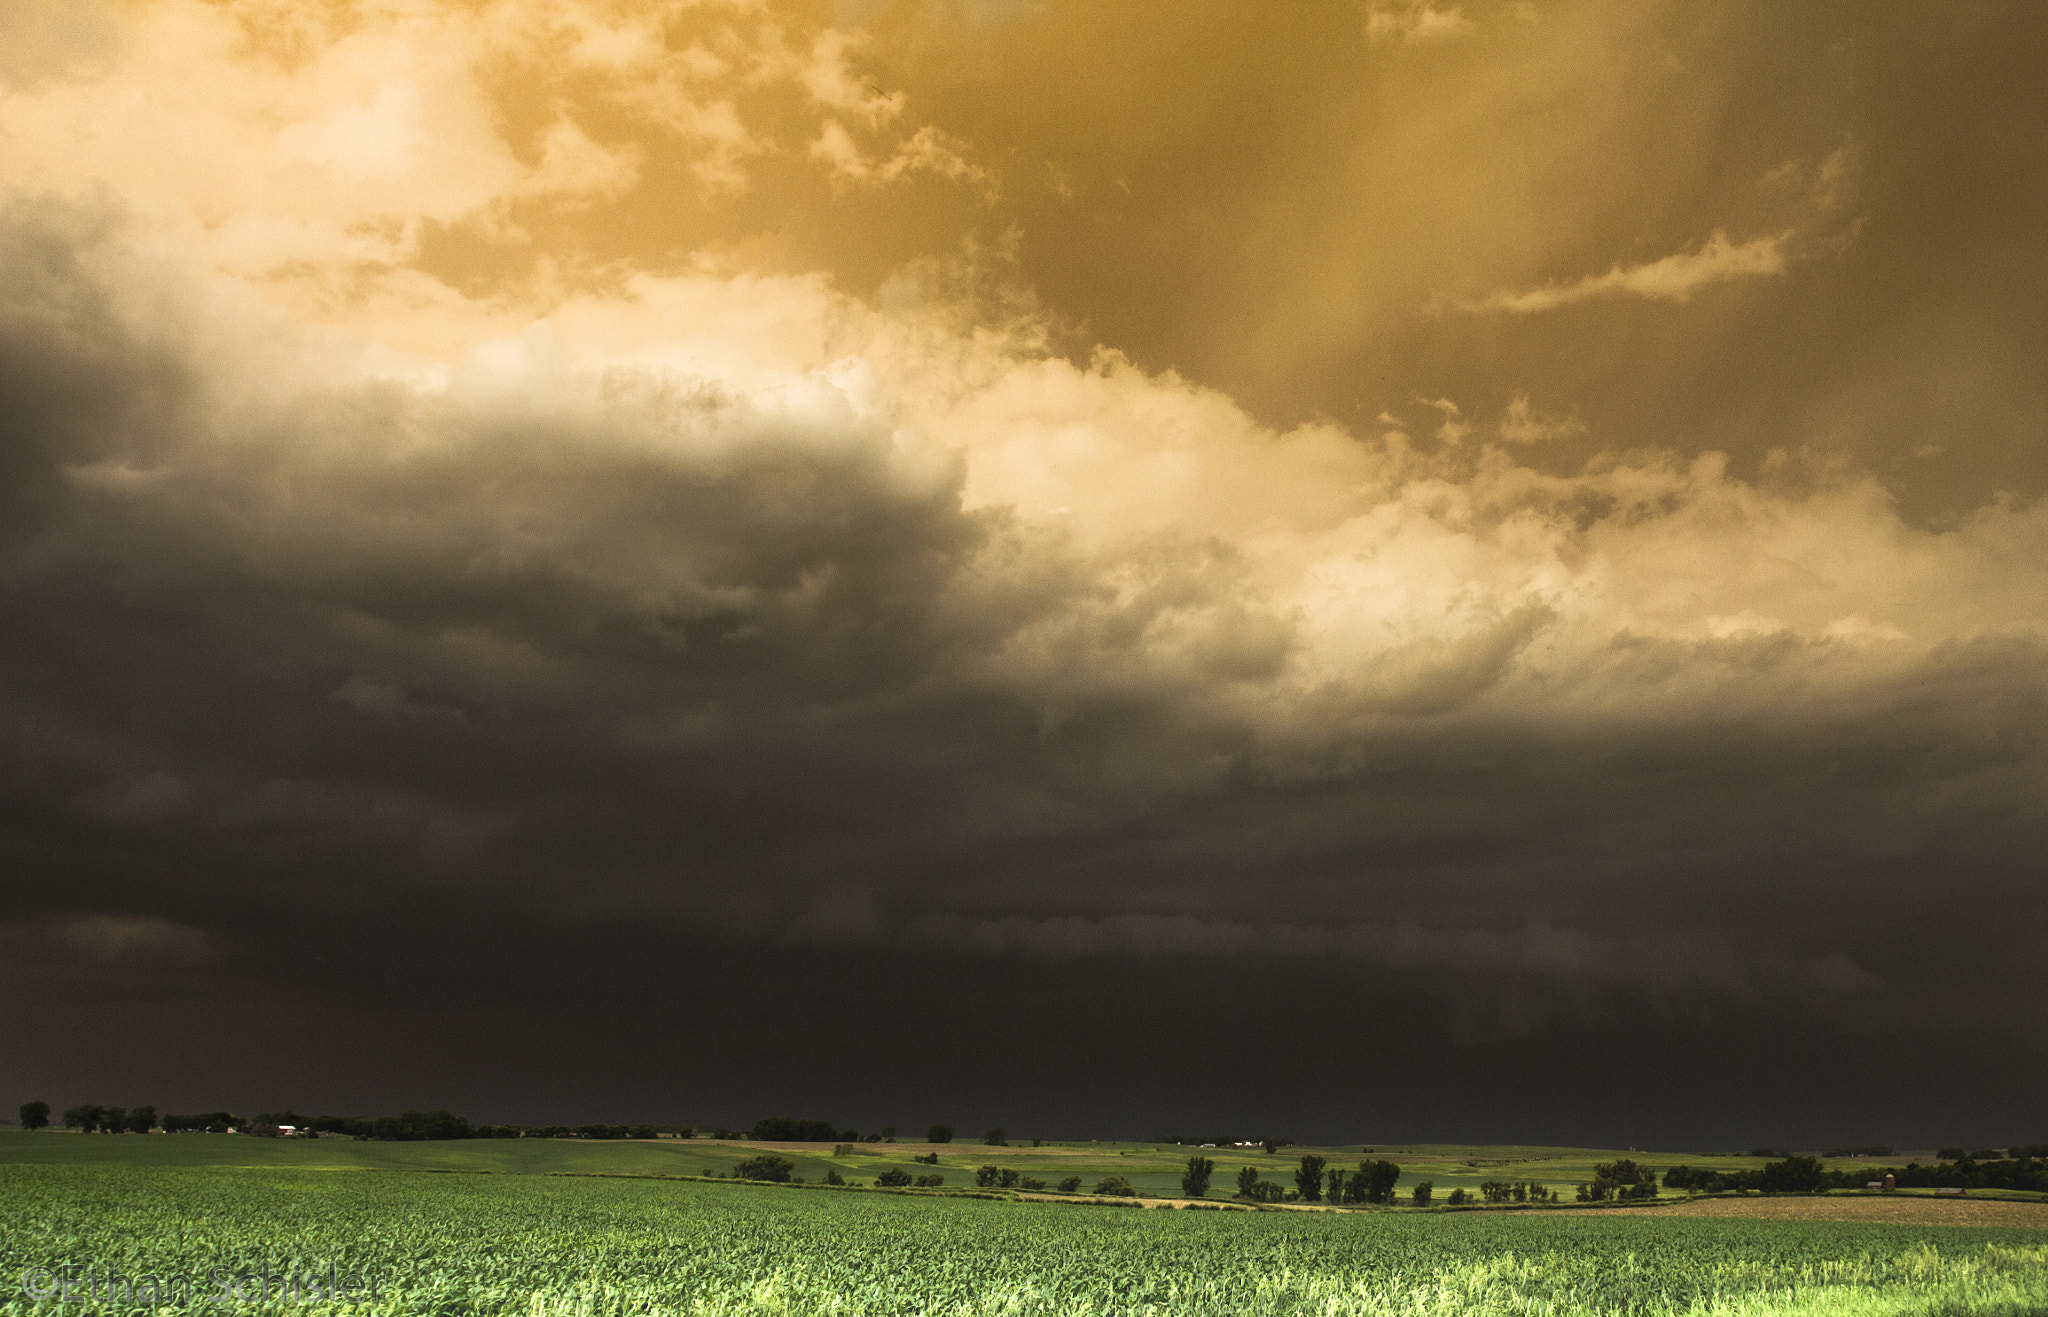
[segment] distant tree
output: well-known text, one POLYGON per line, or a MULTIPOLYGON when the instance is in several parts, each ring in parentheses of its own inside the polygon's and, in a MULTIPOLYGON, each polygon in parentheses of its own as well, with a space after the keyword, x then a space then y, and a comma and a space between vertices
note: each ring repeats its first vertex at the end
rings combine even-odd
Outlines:
POLYGON ((1960 1161, 1965 1159, 1967 1155, 1964 1149, 1958 1146, 1950 1146, 1939 1149, 1936 1154, 1937 1160, 1942 1161, 1960 1161))
POLYGON ((999 1176, 998 1187, 1006 1189, 1016 1188, 1021 1177, 1021 1172, 1014 1168, 1004 1168, 999 1176))
POLYGON ((1237 1178, 1237 1196, 1249 1198, 1253 1196, 1252 1192, 1260 1178, 1258 1170, 1254 1167, 1248 1165, 1241 1168, 1237 1178))
POLYGON ((839 1133, 838 1137, 839 1141, 846 1143, 856 1143, 860 1141, 860 1136, 857 1130, 853 1129, 847 1129, 839 1133))
POLYGON ((1303 1201, 1318 1202, 1323 1199, 1323 1171, 1327 1160, 1323 1157, 1305 1153, 1300 1159, 1294 1178, 1297 1189, 1303 1201))
POLYGON ((1433 1191, 1433 1181, 1425 1180, 1414 1186, 1412 1192, 1412 1201, 1417 1208, 1429 1207, 1433 1191))
POLYGON ((983 1143, 988 1146, 1008 1146, 1007 1130, 1001 1127, 994 1127, 985 1131, 983 1143))
POLYGON ((129 1110, 127 1117, 127 1128, 130 1132, 147 1133, 157 1125, 157 1114, 153 1105, 145 1105, 129 1110))
POLYGON ((1326 1181, 1325 1198, 1334 1205, 1349 1201, 1346 1197, 1350 1173, 1340 1168, 1334 1168, 1326 1172, 1326 1181))
POLYGON ((944 1183, 944 1176, 940 1174, 924 1174, 916 1177, 915 1187, 941 1187, 944 1183))
POLYGON ((1452 1190, 1447 1199, 1447 1203, 1452 1206, 1461 1206, 1468 1202, 1470 1196, 1465 1188, 1459 1187, 1452 1190))
POLYGON ((1489 1203, 1498 1203, 1508 1201, 1513 1191, 1513 1186, 1506 1182, 1495 1180, 1487 1180, 1480 1185, 1479 1191, 1484 1200, 1489 1203))
POLYGON ((928 1129, 927 1142, 934 1144, 942 1144, 951 1143, 953 1136, 953 1128, 943 1124, 934 1124, 928 1129))
POLYGON ((1189 1197, 1198 1199, 1204 1197, 1214 1172, 1214 1160, 1201 1156, 1195 1156, 1188 1159, 1186 1170, 1181 1181, 1184 1194, 1189 1197))
POLYGON ((912 1177, 899 1169, 892 1168, 877 1175, 876 1184, 882 1187, 906 1187, 912 1183, 912 1177))
POLYGON ((1392 1202, 1395 1187, 1403 1174, 1398 1164, 1388 1160, 1361 1160, 1357 1173, 1351 1179, 1349 1190, 1355 1196, 1353 1201, 1383 1204, 1392 1202))
POLYGON ((772 1154, 762 1154, 742 1161, 733 1167, 731 1174, 733 1178, 757 1181, 778 1182, 790 1182, 794 1166, 788 1159, 772 1154))
POLYGON ((896 1127, 892 1126, 884 1126, 880 1133, 880 1141, 885 1142, 894 1142, 896 1139, 896 1127))
POLYGON ((18 1112, 20 1126, 27 1130, 38 1130, 46 1128, 50 1122, 51 1107, 49 1103, 42 1101, 31 1101, 20 1106, 18 1112))
POLYGON ((828 1185, 840 1186, 846 1183, 845 1179, 840 1175, 836 1167, 828 1167, 824 1181, 828 1185))
POLYGON ((1267 1138, 1261 1141, 1261 1145, 1268 1156, 1276 1153, 1279 1147, 1284 1146, 1290 1142, 1289 1140, 1267 1138))
POLYGON ((768 1117, 757 1120, 750 1133, 750 1140, 772 1142, 831 1142, 839 1138, 839 1128, 831 1122, 819 1120, 804 1120, 781 1117, 768 1117))
POLYGON ((1138 1193, 1124 1176, 1110 1176, 1100 1180, 1094 1188, 1094 1193, 1103 1196, 1136 1197, 1138 1193))
POLYGON ((1078 1192, 1082 1183, 1081 1176, 1074 1175, 1065 1178, 1059 1182, 1058 1191, 1069 1194, 1078 1192))
POLYGON ((975 1182, 978 1187, 993 1187, 1001 1174, 1001 1168, 993 1164, 985 1164, 976 1169, 975 1176, 975 1182))
POLYGON ((1760 1187, 1768 1193, 1789 1192, 1813 1193, 1822 1187, 1824 1170, 1818 1159, 1810 1157, 1789 1157, 1767 1164, 1760 1172, 1760 1187))
POLYGON ((90 1133, 97 1129, 104 1108, 95 1104, 84 1104, 66 1110, 63 1114, 64 1128, 76 1128, 86 1133, 90 1133))
POLYGON ((98 1125, 102 1132, 113 1133, 126 1132, 128 1116, 127 1109, 123 1107, 109 1107, 104 1109, 98 1125))
POLYGON ((1019 1187, 1028 1192, 1038 1192, 1043 1191, 1047 1188, 1045 1180, 1030 1177, 1022 1177, 1019 1183, 1019 1187))
POLYGON ((914 1155, 912 1159, 914 1162, 931 1165, 935 1166, 939 1164, 939 1154, 935 1152, 927 1154, 914 1155))

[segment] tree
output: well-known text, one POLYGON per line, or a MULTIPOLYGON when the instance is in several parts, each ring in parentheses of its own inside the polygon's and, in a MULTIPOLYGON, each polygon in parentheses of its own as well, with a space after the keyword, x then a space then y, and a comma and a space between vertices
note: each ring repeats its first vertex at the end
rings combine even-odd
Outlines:
POLYGON ((997 1182, 1001 1174, 1001 1168, 993 1164, 985 1164, 976 1169, 975 1182, 978 1187, 993 1187, 997 1182))
POLYGON ((1419 1208, 1425 1208, 1429 1206, 1433 1192, 1433 1181, 1426 1180, 1415 1185, 1412 1191, 1412 1199, 1415 1206, 1419 1208))
POLYGON ((102 1132, 115 1133, 126 1132, 128 1117, 127 1109, 123 1107, 109 1107, 104 1109, 99 1122, 99 1127, 102 1132))
POLYGON ((1283 1146, 1292 1141, 1280 1139, 1267 1138, 1262 1141, 1262 1146, 1267 1155, 1274 1155, 1279 1147, 1283 1146))
POLYGON ((1007 1130, 1001 1127, 994 1127, 985 1131, 984 1138, 984 1144, 988 1146, 1007 1146, 1007 1130))
POLYGON ((785 1117, 767 1117, 756 1121, 749 1136, 754 1141, 783 1142, 831 1142, 841 1137, 836 1124, 821 1120, 794 1119, 785 1117))
POLYGON ((1095 1194, 1105 1196, 1136 1197, 1138 1193, 1125 1177, 1117 1176, 1109 1176, 1099 1181, 1094 1190, 1095 1194))
POLYGON ((944 1182, 944 1175, 933 1173, 916 1176, 915 1187, 928 1187, 933 1188, 942 1186, 944 1182))
POLYGON ((1077 1192, 1080 1188, 1082 1181, 1080 1176, 1074 1175, 1065 1178, 1059 1182, 1058 1191, 1071 1194, 1077 1192))
POLYGON ((1237 1178, 1237 1196, 1248 1198, 1253 1197, 1253 1192, 1260 1179, 1258 1170, 1250 1165, 1241 1168, 1237 1178))
POLYGON ((886 1126, 881 1130, 880 1141, 893 1143, 896 1139, 896 1127, 892 1126, 886 1126))
POLYGON ((757 1181, 778 1182, 789 1182, 795 1165, 785 1158, 771 1154, 761 1154, 743 1161, 734 1166, 731 1173, 733 1178, 757 1181))
POLYGON ((49 1103, 41 1101, 31 1101, 20 1106, 18 1114, 21 1126, 28 1130, 39 1130, 48 1127, 51 1108, 49 1103))
POLYGON ((1320 1202, 1323 1195, 1323 1170, 1327 1160, 1320 1156, 1305 1154, 1300 1159, 1294 1178, 1299 1194, 1304 1202, 1320 1202))
POLYGON ((148 1133, 157 1124, 157 1113, 152 1104, 131 1109, 127 1118, 127 1127, 131 1132, 148 1133))
POLYGON ((899 1169, 892 1168, 879 1174, 876 1179, 876 1185, 883 1187, 908 1187, 912 1182, 911 1175, 899 1169))
POLYGON ((1818 1159, 1810 1157, 1789 1157, 1779 1161, 1770 1163, 1762 1168, 1760 1176, 1761 1186, 1765 1192, 1816 1192, 1821 1188, 1824 1172, 1818 1159))
POLYGON ((1214 1160, 1201 1156, 1194 1156, 1189 1159, 1181 1183, 1186 1196, 1199 1199, 1205 1197, 1214 1169, 1214 1160))
POLYGON ((1596 1178, 1591 1187, 1594 1201, 1604 1200, 1609 1194, 1618 1199, 1646 1199, 1656 1197, 1658 1192, 1656 1173, 1653 1167, 1640 1165, 1629 1159, 1621 1159, 1614 1162, 1595 1165, 1596 1178))
POLYGON ((842 1186, 846 1183, 836 1167, 828 1167, 824 1181, 825 1185, 842 1186))
POLYGON ((1352 1177, 1349 1187, 1355 1201, 1383 1204, 1392 1202, 1394 1188, 1403 1174, 1398 1164, 1382 1159, 1378 1160, 1361 1160, 1357 1174, 1352 1177))
POLYGON ((927 1142, 934 1144, 943 1144, 952 1142, 953 1132, 952 1127, 942 1124, 933 1124, 928 1131, 927 1142))
POLYGON ((1452 1189, 1447 1201, 1450 1206, 1462 1206, 1468 1201, 1469 1197, 1468 1193, 1463 1187, 1452 1189))

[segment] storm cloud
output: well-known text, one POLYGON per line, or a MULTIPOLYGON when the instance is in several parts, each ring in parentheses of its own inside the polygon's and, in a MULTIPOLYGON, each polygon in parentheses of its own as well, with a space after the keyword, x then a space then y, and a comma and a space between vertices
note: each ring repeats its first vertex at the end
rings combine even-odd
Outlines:
MULTIPOLYGON (((9 83, 21 173, 0 212, 0 845, 8 880, 0 970, 36 1009, 9 1024, 33 1084, 167 1085, 157 1105, 470 1102, 482 1119, 605 1114, 740 1122, 758 1102, 877 1122, 941 1101, 961 1120, 1288 1122, 1344 1138, 1363 1117, 1329 1094, 1155 1061, 1218 1027, 1321 1051, 1389 1131, 1572 1138, 1653 1116, 1587 1098, 1586 1057, 1745 1084, 1802 1054, 1847 1058, 1956 1040, 2001 1050, 2014 1074, 1946 1115, 1907 1102, 1826 1117, 1833 1080, 1732 1109, 1716 1087, 1666 1093, 1669 1136, 1745 1138, 1743 1121, 1906 1141, 1938 1116, 1998 1138, 2048 1061, 2038 864, 2048 835, 2048 509, 2011 495, 1930 519, 1870 467, 1786 436, 1735 458, 1645 418, 1623 441, 1584 422, 1565 388, 1450 398, 1421 376, 1369 418, 1286 419, 1110 344, 1083 353, 1019 241, 951 233, 877 283, 743 263, 708 239, 700 259, 513 274, 493 289, 433 267, 437 231, 525 242, 629 200, 653 170, 734 199, 952 189, 986 217, 1020 184, 968 122, 859 71, 874 42, 848 28, 603 20, 567 5, 500 6, 496 27, 427 6, 368 6, 358 26, 238 45, 203 6, 140 10, 160 38, 9 83), (191 184, 94 100, 111 85, 159 86, 166 48, 267 70, 208 132, 255 172, 191 184), (584 91, 665 128, 636 140, 593 110, 500 141, 492 77, 568 34, 584 91), (363 1066, 347 1076, 307 1054, 258 1072, 235 1058, 233 1019, 268 1032, 290 1017, 328 1020, 363 1066), (886 1060, 854 1045, 907 1017, 944 1034, 988 1024, 1047 1065, 1022 1074, 993 1050, 886 1060), (1525 1119, 1446 1096, 1490 1048, 1551 1085, 1525 1119), (117 1041, 118 1029, 174 1019, 185 1061, 117 1041), (710 1057, 748 1027, 777 1059, 725 1071, 710 1057), (88 168, 55 146, 83 122, 117 145, 88 168), (588 1081, 519 1078, 550 1047, 588 1081), (57 1024, 123 1018, 95 1049, 57 1024), (651 1055, 588 1048, 654 1030, 651 1055), (1122 1075, 1114 1094, 1071 1085, 1074 1072, 1122 1075)), ((1721 285, 1789 280, 1845 249, 1867 153, 1841 146, 1776 177, 1741 242, 1720 232, 1590 274, 1484 269, 1465 317, 1537 321, 1645 300, 1694 309, 1721 285)), ((1505 14, 1385 5, 1354 15, 1360 48, 1392 61, 1486 45, 1505 14)), ((951 35, 977 42, 1043 15, 951 35)))

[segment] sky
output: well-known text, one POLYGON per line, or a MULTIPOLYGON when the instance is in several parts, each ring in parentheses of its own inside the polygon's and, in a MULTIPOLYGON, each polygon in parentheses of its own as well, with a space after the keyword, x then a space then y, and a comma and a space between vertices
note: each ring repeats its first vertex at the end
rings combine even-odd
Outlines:
POLYGON ((365 1113, 448 1106, 481 1121, 743 1124, 768 1114, 1056 1137, 1211 1135, 1692 1147, 2040 1142, 2048 1053, 2042 856, 2048 845, 2048 112, 2048 12, 2026 5, 1638 0, 1174 0, 17 0, 0 10, 0 1021, 6 1100, 365 1113))

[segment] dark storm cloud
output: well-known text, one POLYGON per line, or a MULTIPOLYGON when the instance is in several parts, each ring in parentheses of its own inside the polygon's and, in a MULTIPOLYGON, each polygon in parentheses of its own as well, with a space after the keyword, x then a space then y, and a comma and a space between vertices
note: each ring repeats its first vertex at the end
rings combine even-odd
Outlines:
POLYGON ((1922 13, 1746 4, 890 5, 738 5, 148 3, 111 10, 33 6, 0 20, 0 171, 15 182, 0 231, 0 977, 27 1007, 0 1019, 22 1096, 266 1107, 467 1105, 476 1116, 742 1120, 822 1102, 861 1123, 1270 1124, 1336 1137, 1698 1138, 2005 1141, 2048 1071, 2038 859, 2048 838, 2048 515, 2041 489, 2036 19, 1990 3, 1922 13), (1999 1057, 1996 1081, 1955 1086, 1926 1057, 1999 1057))
MULTIPOLYGON (((498 993, 520 968, 558 930, 637 924, 640 939, 923 957, 948 976, 993 958, 1324 965, 1417 980, 1517 1031, 1620 1000, 1681 1012, 1776 1002, 1851 1029, 1968 1019, 2005 993, 2009 1026, 2039 1041, 2039 996, 2021 968, 2042 930, 2033 877, 2043 835, 2048 652, 2035 634, 1950 619, 1955 639, 1873 658, 1856 625, 1816 635, 1751 615, 1680 634, 1588 616, 1563 582, 1544 605, 1497 600, 1458 623, 1374 639, 1351 671, 1315 675, 1342 626, 1274 586, 1261 550, 1150 533, 1097 543, 961 500, 977 447, 934 461, 837 390, 749 394, 717 379, 623 367, 592 378, 546 366, 440 390, 363 377, 259 388, 248 363, 186 346, 237 332, 186 285, 130 257, 122 220, 54 203, 18 203, 6 221, 5 685, 11 906, 42 929, 9 945, 156 954, 274 989, 351 991, 357 971, 301 954, 309 918, 403 983, 443 955, 498 993), (414 919, 482 921, 474 942, 402 931, 414 919)), ((1839 505, 1777 501, 1684 472, 1621 469, 1568 489, 1503 466, 1452 485, 1431 471, 1361 503, 1375 553, 1423 580, 1448 556, 1477 584, 1550 559, 1522 541, 1558 530, 1593 580, 1617 574, 1674 535, 1693 553, 1796 530, 1912 538, 1851 491, 1839 505), (1407 531, 1386 520, 1389 497, 1412 502, 1407 531)), ((1981 525, 1972 554, 2007 572, 2041 534, 2032 517, 1981 525)), ((1185 401, 1185 388, 1110 370, 1086 387, 1185 401)), ((1888 590, 1919 555, 1965 551, 1952 535, 1870 568, 1888 590)), ((597 974, 594 945, 565 935, 571 978, 597 974)), ((1949 600, 1892 601, 1932 625, 1949 600)), ((1753 599, 1797 606, 1798 580, 1753 599)))

